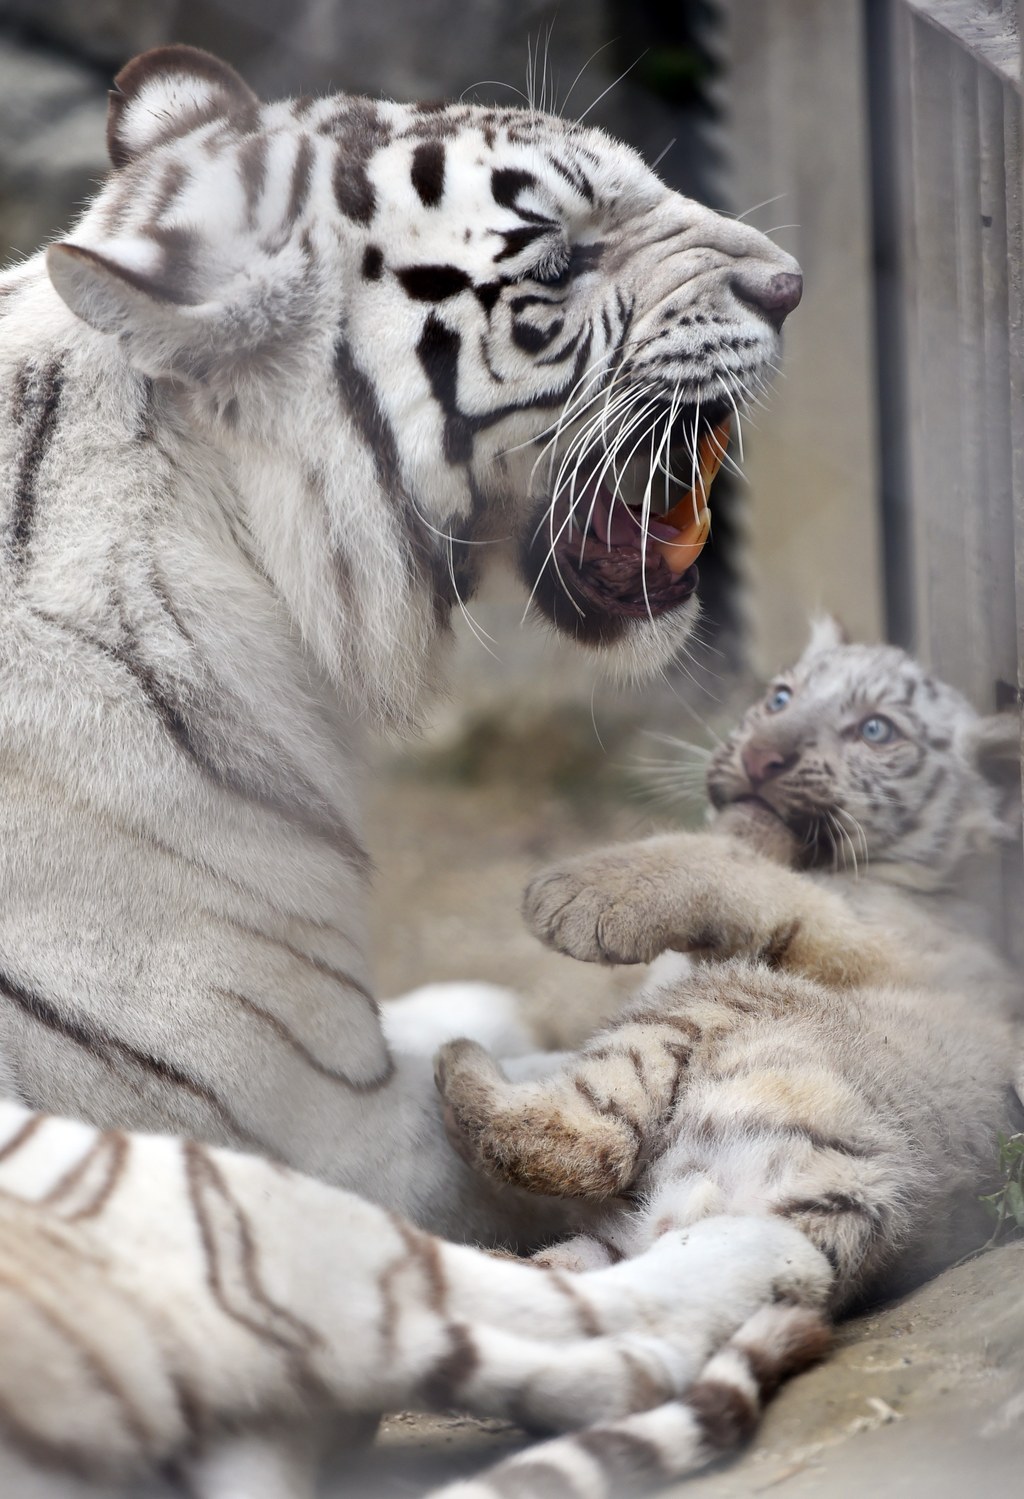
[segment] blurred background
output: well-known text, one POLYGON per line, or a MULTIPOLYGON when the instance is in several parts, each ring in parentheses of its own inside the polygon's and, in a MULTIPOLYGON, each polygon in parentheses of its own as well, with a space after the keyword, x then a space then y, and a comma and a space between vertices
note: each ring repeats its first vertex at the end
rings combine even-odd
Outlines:
MULTIPOLYGON (((582 846, 701 816, 699 751, 749 698, 754 682, 799 653, 809 612, 828 607, 857 639, 890 638, 913 649, 985 711, 1018 704, 1024 629, 1024 278, 1022 266, 1019 0, 367 0, 0 0, 0 253, 16 259, 67 225, 103 174, 106 87, 131 54, 163 41, 187 41, 224 55, 264 96, 337 89, 400 97, 514 100, 542 70, 565 115, 587 115, 636 146, 671 186, 752 221, 800 259, 806 276, 805 300, 787 325, 783 377, 745 426, 743 487, 718 479, 712 544, 701 563, 704 631, 690 658, 642 689, 611 690, 590 661, 527 623, 519 588, 498 577, 472 609, 491 645, 460 632, 451 692, 412 747, 383 746, 369 837, 379 866, 376 941, 380 991, 393 994, 432 978, 490 978, 523 991, 540 1040, 571 1044, 633 984, 632 974, 587 971, 538 950, 518 923, 519 891, 532 868, 582 846), (653 736, 668 734, 696 743, 693 757, 653 736), (664 760, 696 768, 664 781, 664 760)), ((1000 1427, 995 1413, 1024 1382, 1024 1277, 994 1254, 850 1333, 837 1359, 785 1395, 745 1464, 687 1487, 688 1495, 749 1494, 785 1481, 787 1494, 962 1494, 980 1471, 987 1495, 1019 1494, 1024 1395, 1000 1427), (896 1463, 894 1487, 877 1487, 881 1464, 896 1463), (896 1422, 916 1402, 917 1422, 896 1422)), ((1016 849, 986 897, 1011 950, 1023 951, 1016 849)), ((479 1453, 501 1434, 434 1423, 432 1441, 479 1453)), ((424 1427, 398 1423, 389 1440, 422 1449, 424 1427)))

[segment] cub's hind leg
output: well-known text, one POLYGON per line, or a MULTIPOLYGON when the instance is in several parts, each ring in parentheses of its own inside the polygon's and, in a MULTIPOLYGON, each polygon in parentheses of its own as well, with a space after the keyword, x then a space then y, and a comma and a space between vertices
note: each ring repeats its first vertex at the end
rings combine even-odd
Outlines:
POLYGON ((445 1120, 453 1145, 470 1164, 490 1176, 533 1192, 557 1196, 604 1199, 626 1190, 635 1178, 654 1111, 628 1061, 589 1049, 552 1077, 512 1083, 489 1053, 472 1041, 462 1040, 447 1044, 437 1056, 436 1081, 445 1103, 445 1120))
MULTIPOLYGON (((558 1072, 532 1080, 514 1081, 480 1045, 462 1040, 448 1043, 438 1054, 434 1076, 443 1098, 448 1134, 464 1158, 488 1175, 538 1193, 602 1200, 627 1190, 661 1146, 663 1132, 688 1081, 691 1068, 704 1049, 743 1021, 746 1010, 718 1002, 717 990, 699 977, 666 993, 660 990, 641 995, 615 1022, 563 1062, 558 1072)), ((749 997, 749 1005, 771 1005, 755 990, 749 997)))
POLYGON ((370 1204, 260 1160, 180 1140, 109 1133, 2 1104, 0 1111, 0 1415, 41 1469, 88 1476, 106 1497, 154 1473, 190 1466, 212 1499, 223 1499, 244 1480, 262 1442, 277 1453, 266 1481, 299 1484, 307 1468, 302 1446, 319 1422, 372 1416, 388 1408, 452 1406, 560 1429, 612 1418, 671 1399, 686 1388, 710 1353, 766 1298, 795 1294, 822 1299, 828 1269, 799 1233, 778 1222, 753 1243, 742 1219, 700 1226, 688 1235, 664 1235, 643 1257, 577 1277, 447 1244, 370 1204))

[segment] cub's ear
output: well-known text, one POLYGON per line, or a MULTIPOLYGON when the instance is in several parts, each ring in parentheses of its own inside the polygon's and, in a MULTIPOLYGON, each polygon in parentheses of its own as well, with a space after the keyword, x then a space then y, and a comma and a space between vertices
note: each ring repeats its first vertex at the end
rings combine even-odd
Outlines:
POLYGON ((260 105, 257 97, 231 67, 203 50, 177 45, 154 48, 134 58, 118 73, 108 99, 107 146, 112 165, 120 169, 145 152, 213 120, 227 118, 244 134, 257 128, 260 105))
POLYGON ((803 654, 805 659, 850 643, 849 635, 836 617, 828 613, 823 613, 812 618, 809 640, 803 654))
POLYGON ((964 742, 965 753, 985 779, 1001 788, 1019 790, 1021 771, 1021 725, 1017 713, 1004 712, 977 719, 966 731, 964 742))

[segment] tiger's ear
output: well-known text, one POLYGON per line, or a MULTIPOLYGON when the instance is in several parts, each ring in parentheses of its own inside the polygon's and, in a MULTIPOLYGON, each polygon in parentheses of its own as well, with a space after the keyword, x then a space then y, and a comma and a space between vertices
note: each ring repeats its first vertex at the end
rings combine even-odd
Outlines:
POLYGON ((1021 773, 1021 726, 1017 713, 1003 712, 977 719, 965 732, 964 749, 967 756, 984 778, 1001 789, 1019 790, 1021 773))
POLYGON ((803 653, 803 660, 850 643, 849 635, 836 617, 828 613, 823 613, 812 618, 811 623, 810 637, 803 653))
POLYGON ((132 59, 117 75, 109 95, 106 145, 114 168, 124 167, 143 153, 215 119, 228 119, 243 134, 257 127, 260 104, 258 99, 232 67, 205 51, 184 45, 156 47, 132 59))
POLYGON ((308 311, 301 289, 308 277, 309 265, 298 241, 268 246, 239 183, 237 151, 192 152, 185 170, 185 153, 173 150, 177 139, 213 120, 227 120, 235 143, 246 132, 262 150, 260 102, 233 70, 208 54, 189 47, 167 47, 144 53, 120 72, 111 102, 109 133, 112 160, 127 173, 109 187, 120 228, 111 233, 104 193, 67 238, 48 247, 47 266, 52 285, 73 313, 99 332, 118 338, 127 361, 145 375, 205 381, 289 332, 308 311), (132 162, 165 146, 167 159, 155 205, 146 160, 132 181, 132 162))
POLYGON ((145 234, 102 241, 96 246, 66 240, 49 245, 46 256, 48 273, 55 289, 74 314, 98 331, 118 338, 127 361, 142 373, 158 378, 167 375, 190 381, 208 381, 218 371, 229 371, 237 358, 247 358, 296 326, 305 312, 300 288, 305 267, 299 251, 285 246, 272 258, 240 236, 237 243, 208 243, 200 231, 185 225, 162 230, 157 237, 145 234))
POLYGON ((152 238, 138 236, 106 243, 102 251, 69 241, 56 242, 47 248, 46 263, 51 282, 67 305, 85 322, 103 332, 117 334, 125 331, 142 316, 152 316, 152 303, 176 306, 196 305, 202 298, 192 295, 188 282, 187 254, 172 255, 152 238))
POLYGON ((107 242, 99 249, 67 241, 51 244, 46 253, 47 269, 53 286, 72 311, 92 328, 120 339, 129 362, 146 375, 204 378, 208 373, 214 351, 214 327, 223 320, 223 310, 203 299, 190 284, 191 266, 187 253, 172 254, 154 240, 140 236, 107 242))

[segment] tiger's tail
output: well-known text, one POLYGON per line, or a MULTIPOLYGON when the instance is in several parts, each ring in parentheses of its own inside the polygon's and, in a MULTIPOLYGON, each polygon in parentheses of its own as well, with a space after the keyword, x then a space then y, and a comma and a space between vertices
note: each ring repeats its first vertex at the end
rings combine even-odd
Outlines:
POLYGON ((532 1448, 505 1460, 480 1475, 434 1491, 427 1499, 627 1499, 690 1473, 737 1450, 751 1438, 764 1408, 783 1381, 822 1359, 831 1342, 831 1325, 820 1310, 791 1301, 760 1307, 709 1361, 685 1396, 645 1412, 590 1427, 532 1448))

